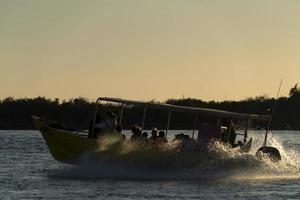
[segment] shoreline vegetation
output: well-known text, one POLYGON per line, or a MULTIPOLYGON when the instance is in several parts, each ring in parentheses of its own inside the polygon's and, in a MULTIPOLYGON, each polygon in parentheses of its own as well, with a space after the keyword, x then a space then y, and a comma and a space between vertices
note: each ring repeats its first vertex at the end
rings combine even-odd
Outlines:
MULTIPOLYGON (((8 97, 0 101, 0 130, 31 130, 35 128, 30 116, 35 115, 61 122, 67 126, 76 130, 80 128, 87 129, 95 108, 95 102, 90 101, 84 97, 80 97, 68 100, 61 101, 57 98, 53 100, 45 97, 27 98, 22 98, 16 99, 12 97, 8 97)), ((186 98, 180 99, 169 99, 164 102, 169 104, 187 106, 218 109, 235 112, 246 113, 267 114, 273 106, 275 99, 264 96, 257 96, 238 101, 203 101, 199 99, 186 98)), ((278 130, 300 130, 300 88, 297 84, 290 89, 289 97, 279 97, 271 126, 271 129, 278 130)), ((146 118, 145 129, 149 129, 154 126, 160 129, 164 129, 168 116, 168 112, 160 110, 148 109, 146 118)), ((193 115, 181 113, 173 113, 171 121, 170 128, 179 130, 182 129, 189 129, 193 127, 194 119, 193 115)), ((143 112, 143 108, 139 107, 125 108, 124 113, 122 126, 126 129, 130 128, 132 124, 141 124, 141 120, 143 112)), ((98 108, 104 112, 109 110, 114 112, 118 117, 120 110, 120 106, 111 104, 101 104, 98 108)), ((198 123, 207 122, 213 122, 217 119, 209 118, 206 116, 198 116, 198 123)))

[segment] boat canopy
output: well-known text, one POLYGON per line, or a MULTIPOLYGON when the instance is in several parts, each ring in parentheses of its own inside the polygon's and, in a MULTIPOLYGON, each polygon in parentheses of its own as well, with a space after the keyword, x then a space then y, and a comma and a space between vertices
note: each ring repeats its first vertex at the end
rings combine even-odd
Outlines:
POLYGON ((267 115, 249 114, 233 112, 226 111, 222 110, 203 108, 194 107, 180 106, 163 103, 147 102, 131 100, 127 100, 118 98, 100 97, 96 100, 98 101, 104 101, 123 104, 128 105, 141 106, 145 106, 148 108, 153 108, 165 110, 169 111, 174 112, 188 113, 196 115, 200 114, 218 118, 236 119, 243 120, 252 120, 263 121, 267 121, 269 120, 269 116, 267 115))

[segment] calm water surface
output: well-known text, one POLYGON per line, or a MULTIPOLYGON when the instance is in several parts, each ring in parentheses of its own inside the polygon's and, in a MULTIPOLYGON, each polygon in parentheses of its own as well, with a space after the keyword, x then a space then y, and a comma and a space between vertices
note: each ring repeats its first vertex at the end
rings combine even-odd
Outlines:
MULTIPOLYGON (((132 170, 125 167, 120 169, 112 166, 97 166, 92 169, 82 169, 59 163, 52 158, 42 137, 37 131, 0 131, 0 199, 116 199, 214 199, 300 199, 300 132, 294 131, 274 131, 270 139, 270 143, 280 149, 284 160, 279 164, 265 163, 261 164, 251 156, 245 156, 235 155, 231 152, 218 158, 213 164, 207 165, 203 163, 194 169, 165 172, 158 171, 132 170)), ((253 152, 261 145, 262 133, 251 133, 254 139, 253 152)), ((162 161, 162 165, 168 164, 162 161)), ((174 130, 170 136, 174 135, 174 130)))

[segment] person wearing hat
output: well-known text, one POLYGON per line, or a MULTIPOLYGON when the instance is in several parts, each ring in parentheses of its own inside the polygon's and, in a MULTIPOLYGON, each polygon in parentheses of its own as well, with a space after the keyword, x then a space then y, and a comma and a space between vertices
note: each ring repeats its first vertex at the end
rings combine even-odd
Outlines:
POLYGON ((157 134, 158 132, 157 128, 153 127, 152 129, 151 136, 149 139, 150 144, 155 144, 155 141, 158 136, 157 134))

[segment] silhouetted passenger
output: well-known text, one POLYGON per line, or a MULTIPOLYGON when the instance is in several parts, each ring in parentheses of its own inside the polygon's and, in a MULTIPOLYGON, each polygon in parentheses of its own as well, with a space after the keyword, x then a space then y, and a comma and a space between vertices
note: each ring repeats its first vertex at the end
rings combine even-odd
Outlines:
POLYGON ((115 115, 112 112, 108 111, 106 117, 104 117, 100 114, 98 113, 96 114, 96 118, 92 120, 90 124, 88 137, 91 138, 97 138, 105 134, 114 133, 116 132, 116 125, 117 127, 116 119, 115 115))
POLYGON ((142 135, 142 137, 147 138, 148 137, 148 133, 147 132, 143 132, 142 135))
POLYGON ((143 146, 144 145, 148 145, 149 143, 148 137, 148 133, 147 132, 143 132, 142 135, 143 146))
POLYGON ((153 144, 155 143, 155 139, 159 136, 157 134, 158 132, 156 128, 152 128, 151 135, 149 139, 149 141, 152 145, 153 144))
POLYGON ((96 118, 91 121, 89 129, 88 137, 91 138, 98 138, 98 136, 102 133, 106 126, 106 125, 102 117, 98 112, 96 115, 96 118))
POLYGON ((140 140, 142 135, 142 131, 140 127, 136 125, 134 125, 131 130, 132 133, 131 140, 136 140, 134 141, 139 140, 140 140))
POLYGON ((163 131, 159 131, 158 137, 155 139, 155 144, 159 146, 163 145, 163 144, 167 143, 167 141, 165 137, 165 132, 163 131))
POLYGON ((159 131, 158 137, 161 138, 165 139, 166 141, 165 136, 165 132, 163 131, 159 131))
POLYGON ((228 140, 232 147, 234 146, 237 134, 236 133, 233 122, 230 120, 230 123, 229 136, 228 140))
POLYGON ((106 125, 107 125, 106 129, 107 133, 112 133, 116 132, 117 123, 116 121, 116 117, 114 113, 110 111, 108 111, 107 114, 108 118, 106 119, 105 120, 106 125))
POLYGON ((182 133, 178 134, 175 135, 175 140, 179 140, 180 141, 184 139, 185 135, 182 133))
POLYGON ((190 136, 188 135, 184 135, 184 140, 189 141, 190 140, 190 136))
POLYGON ((227 119, 223 121, 222 125, 220 130, 221 138, 220 138, 223 143, 228 143, 229 136, 230 120, 227 120, 227 119))
POLYGON ((226 120, 224 124, 224 125, 227 129, 226 130, 223 134, 221 138, 221 141, 225 143, 229 143, 233 148, 234 146, 235 141, 236 137, 236 134, 234 126, 232 120, 226 120))

